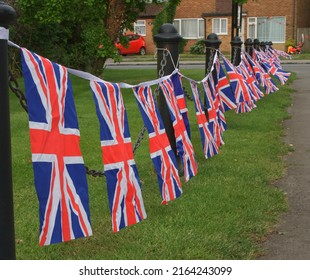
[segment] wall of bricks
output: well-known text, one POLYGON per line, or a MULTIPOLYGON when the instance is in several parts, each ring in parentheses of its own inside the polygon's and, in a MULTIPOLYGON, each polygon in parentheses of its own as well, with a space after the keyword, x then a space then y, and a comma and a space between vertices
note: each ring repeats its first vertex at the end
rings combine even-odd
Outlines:
MULTIPOLYGON (((248 0, 248 3, 243 5, 243 11, 245 23, 244 26, 244 32, 245 40, 247 37, 247 21, 248 17, 261 17, 286 16, 286 39, 296 37, 298 27, 306 27, 310 28, 310 0, 258 0, 256 1, 248 0), (293 6, 294 1, 296 6, 294 8, 293 6)), ((203 13, 214 14, 208 16, 206 19, 206 35, 210 34, 212 31, 212 18, 217 17, 215 13, 222 13, 227 14, 219 17, 224 17, 228 19, 228 35, 220 35, 219 37, 222 41, 221 50, 225 52, 230 52, 230 43, 231 19, 229 15, 231 12, 231 0, 182 0, 180 5, 177 8, 175 18, 197 18, 201 17, 203 13)), ((153 19, 146 19, 147 36, 145 38, 147 46, 147 53, 154 53, 155 49, 152 38, 152 31, 151 33, 153 19)), ((198 40, 189 40, 185 48, 185 52, 189 52, 190 47, 198 40)), ((285 43, 281 44, 275 44, 275 47, 279 49, 285 49, 285 43)))
POLYGON ((310 28, 310 1, 308 0, 298 0, 297 15, 297 28, 310 28), (302 16, 305 15, 307 16, 302 16))
POLYGON ((149 54, 153 54, 155 53, 155 49, 156 47, 153 41, 152 31, 153 25, 153 23, 154 19, 145 19, 146 21, 146 35, 148 35, 144 37, 146 44, 146 53, 149 54))
POLYGON ((177 8, 176 13, 176 17, 174 18, 196 18, 200 17, 203 13, 211 11, 215 11, 216 7, 216 0, 182 0, 180 5, 177 8))
MULTIPOLYGON (((259 17, 264 16, 268 17, 277 16, 286 16, 286 38, 291 38, 294 34, 292 27, 294 26, 293 21, 293 11, 295 10, 293 6, 293 0, 275 0, 265 1, 260 0, 258 1, 248 1, 248 3, 243 6, 243 11, 247 13, 247 17, 259 17)), ((245 29, 248 27, 246 23, 245 29)))
POLYGON ((232 1, 226 0, 217 0, 216 3, 216 7, 215 11, 219 13, 231 13, 232 9, 232 1))

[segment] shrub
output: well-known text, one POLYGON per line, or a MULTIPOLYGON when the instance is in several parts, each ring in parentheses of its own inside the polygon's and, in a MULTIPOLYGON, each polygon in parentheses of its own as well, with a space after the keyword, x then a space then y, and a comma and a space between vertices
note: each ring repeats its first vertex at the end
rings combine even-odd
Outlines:
POLYGON ((190 47, 190 53, 193 54, 204 54, 205 52, 205 44, 203 40, 198 40, 200 41, 197 41, 194 45, 190 47))
POLYGON ((184 49, 186 45, 188 42, 188 40, 183 38, 182 38, 181 42, 179 44, 179 53, 183 53, 184 51, 184 49))
POLYGON ((286 47, 293 46, 297 45, 296 44, 296 40, 292 38, 288 38, 285 43, 286 47))

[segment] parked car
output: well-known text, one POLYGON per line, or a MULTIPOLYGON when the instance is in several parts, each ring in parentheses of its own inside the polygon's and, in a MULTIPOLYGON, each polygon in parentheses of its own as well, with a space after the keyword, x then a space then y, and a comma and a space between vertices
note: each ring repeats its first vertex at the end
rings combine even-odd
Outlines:
POLYGON ((126 47, 124 46, 118 42, 115 43, 115 45, 121 55, 134 54, 146 55, 146 46, 144 38, 140 35, 136 34, 128 34, 126 36, 128 40, 128 44, 130 44, 126 47))

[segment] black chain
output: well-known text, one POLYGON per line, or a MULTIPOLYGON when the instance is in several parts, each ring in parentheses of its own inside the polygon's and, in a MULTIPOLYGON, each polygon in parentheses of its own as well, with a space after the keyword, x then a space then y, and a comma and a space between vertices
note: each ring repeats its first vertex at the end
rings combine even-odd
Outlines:
POLYGON ((210 48, 211 52, 209 53, 211 54, 210 57, 207 68, 206 73, 210 73, 213 65, 215 54, 217 50, 214 48, 210 48))
POLYGON ((240 49, 240 47, 234 47, 233 50, 233 59, 232 63, 235 67, 236 66, 236 62, 238 53, 238 49, 240 49))
POLYGON ((98 171, 90 169, 85 165, 86 174, 87 174, 94 177, 104 177, 105 175, 106 174, 102 171, 98 171))
MULTIPOLYGON (((167 64, 167 58, 170 53, 169 52, 167 49, 157 49, 157 51, 162 50, 163 52, 163 57, 160 63, 161 68, 159 70, 158 75, 160 78, 164 76, 164 68, 167 64)), ((141 130, 138 136, 133 149, 133 153, 135 154, 135 153, 140 146, 147 130, 145 125, 144 125, 141 130)), ((154 98, 155 103, 156 101, 160 91, 160 86, 158 85, 153 94, 154 98)))
POLYGON ((10 90, 14 93, 19 100, 20 103, 23 109, 28 113, 27 101, 25 96, 24 94, 19 87, 18 83, 16 79, 13 75, 11 71, 9 69, 9 78, 8 76, 9 82, 9 86, 10 90))
POLYGON ((143 126, 138 136, 133 149, 133 153, 135 154, 136 150, 140 147, 141 143, 145 136, 146 128, 147 127, 143 126))
POLYGON ((194 101, 194 98, 191 96, 193 95, 191 95, 187 92, 185 87, 183 87, 183 90, 184 94, 187 98, 188 99, 191 101, 194 101))

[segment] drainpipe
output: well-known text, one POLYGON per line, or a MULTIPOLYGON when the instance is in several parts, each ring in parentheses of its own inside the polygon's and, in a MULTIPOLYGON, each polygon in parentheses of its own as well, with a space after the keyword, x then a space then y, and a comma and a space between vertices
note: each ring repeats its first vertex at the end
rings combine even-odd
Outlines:
POLYGON ((206 17, 202 15, 204 22, 204 40, 206 40, 207 36, 206 34, 207 30, 207 25, 206 27, 207 21, 206 17))
POLYGON ((298 39, 296 38, 295 37, 295 15, 296 11, 294 10, 296 10, 295 5, 296 7, 295 2, 297 0, 293 0, 292 5, 293 5, 292 10, 292 38, 294 39, 298 39))

